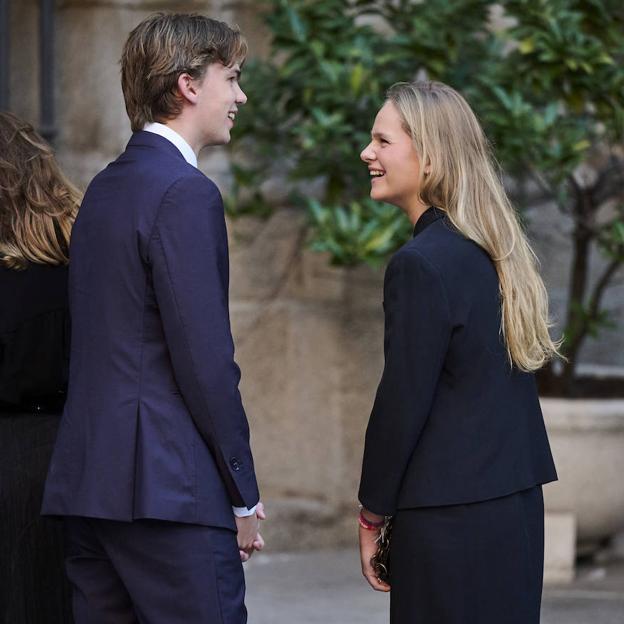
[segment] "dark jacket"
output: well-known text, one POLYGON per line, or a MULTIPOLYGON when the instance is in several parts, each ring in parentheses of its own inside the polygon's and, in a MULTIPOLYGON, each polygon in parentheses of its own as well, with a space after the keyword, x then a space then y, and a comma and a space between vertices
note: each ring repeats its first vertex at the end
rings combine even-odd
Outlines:
POLYGON ((501 308, 498 279, 494 265, 485 252, 454 229, 441 210, 430 208, 417 221, 414 237, 394 255, 387 268, 384 286, 385 331, 385 365, 367 430, 359 497, 365 508, 382 515, 392 515, 398 509, 477 502, 516 492, 557 479, 539 404, 534 376, 510 366, 501 333, 501 308))
POLYGON ((134 134, 125 152, 94 179, 87 191, 71 236, 69 289, 72 330, 69 390, 44 496, 43 513, 122 520, 151 518, 235 528, 231 505, 253 507, 259 500, 250 445, 248 425, 238 389, 240 373, 235 363, 228 308, 228 249, 222 201, 217 187, 197 169, 187 163, 174 145, 156 134, 141 132, 134 134))
POLYGON ((14 270, 0 265, 0 376, 0 413, 60 413, 64 403, 67 383, 69 352, 69 315, 67 299, 67 287, 68 271, 66 266, 29 263, 25 270, 14 270))

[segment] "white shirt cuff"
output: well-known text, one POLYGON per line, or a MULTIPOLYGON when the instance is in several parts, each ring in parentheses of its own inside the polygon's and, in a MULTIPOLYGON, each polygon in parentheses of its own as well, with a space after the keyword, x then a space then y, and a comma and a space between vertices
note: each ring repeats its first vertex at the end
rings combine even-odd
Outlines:
POLYGON ((246 507, 236 507, 232 506, 233 512, 236 517, 248 517, 254 515, 256 512, 256 506, 250 509, 246 507))

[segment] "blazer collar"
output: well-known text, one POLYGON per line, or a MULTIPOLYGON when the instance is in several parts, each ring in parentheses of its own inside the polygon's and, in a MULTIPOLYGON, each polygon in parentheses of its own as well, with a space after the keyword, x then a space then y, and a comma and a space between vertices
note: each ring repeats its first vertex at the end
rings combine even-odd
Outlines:
POLYGON ((144 131, 140 131, 132 134, 126 149, 136 147, 146 147, 158 149, 176 157, 186 162, 185 158, 178 148, 169 140, 161 136, 151 132, 144 131))
POLYGON ((421 215, 414 226, 413 237, 416 236, 433 223, 445 217, 446 212, 434 206, 431 206, 421 215))

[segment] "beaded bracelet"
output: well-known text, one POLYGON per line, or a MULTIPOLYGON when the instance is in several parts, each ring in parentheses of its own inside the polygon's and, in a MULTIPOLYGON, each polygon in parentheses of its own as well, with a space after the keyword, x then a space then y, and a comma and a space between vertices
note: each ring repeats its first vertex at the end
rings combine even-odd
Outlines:
POLYGON ((377 522, 373 522, 367 519, 363 514, 361 510, 360 511, 358 518, 359 525, 363 528, 367 530, 379 530, 384 524, 384 520, 377 522))

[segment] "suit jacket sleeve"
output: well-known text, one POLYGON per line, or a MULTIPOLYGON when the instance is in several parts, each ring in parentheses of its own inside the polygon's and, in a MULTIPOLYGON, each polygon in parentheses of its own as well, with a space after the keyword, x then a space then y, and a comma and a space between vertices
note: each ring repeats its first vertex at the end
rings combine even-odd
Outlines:
POLYGON ((381 515, 392 515, 396 512, 402 479, 429 414, 450 339, 451 327, 449 307, 443 283, 436 269, 417 250, 401 250, 392 260, 386 272, 384 289, 385 329, 384 344, 385 364, 367 429, 359 496, 360 501, 368 510, 381 515))
POLYGON ((229 320, 228 292, 229 284, 228 248, 222 200, 219 191, 209 179, 197 175, 180 180, 170 187, 161 204, 150 241, 149 254, 154 288, 177 383, 196 426, 212 454, 234 506, 252 508, 258 501, 259 497, 249 440, 249 428, 238 388, 240 371, 234 360, 234 349, 229 320))

